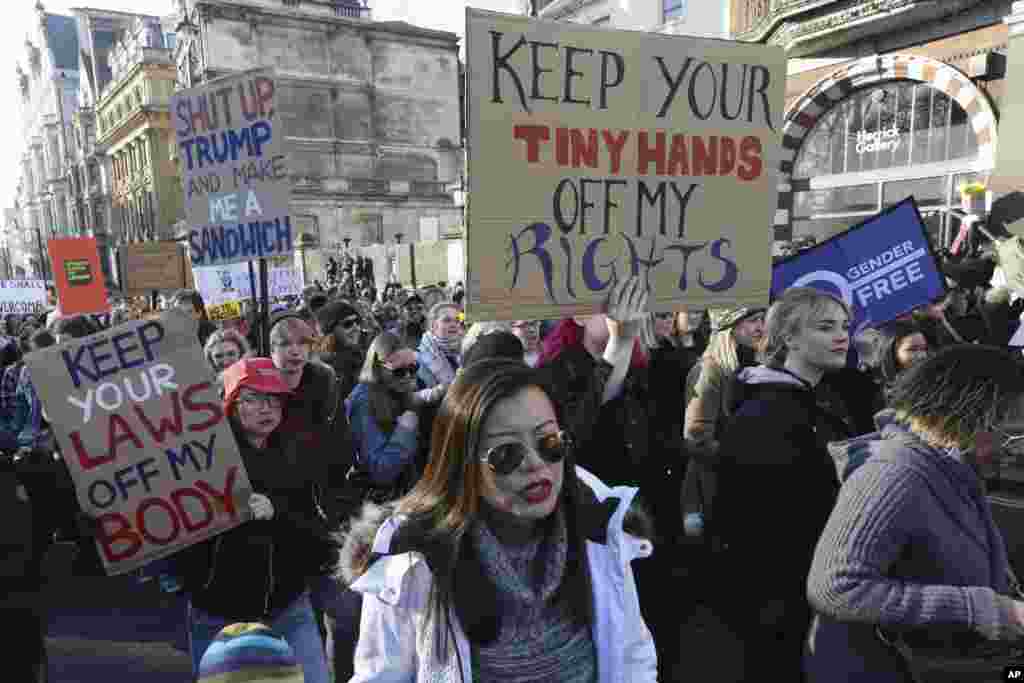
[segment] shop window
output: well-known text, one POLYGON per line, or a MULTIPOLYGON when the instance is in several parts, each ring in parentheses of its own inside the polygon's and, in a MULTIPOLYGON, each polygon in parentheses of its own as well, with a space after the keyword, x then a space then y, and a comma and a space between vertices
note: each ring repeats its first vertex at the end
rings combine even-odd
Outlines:
POLYGON ((876 184, 865 184, 836 188, 799 192, 794 195, 794 217, 809 217, 813 215, 848 213, 854 212, 861 213, 876 212, 878 208, 878 192, 876 184))
POLYGON ((819 243, 865 220, 867 217, 846 217, 844 218, 834 218, 793 221, 793 237, 798 238, 814 236, 819 243))
POLYGON ((895 205, 910 196, 914 197, 919 207, 928 207, 943 206, 946 202, 948 176, 937 177, 900 181, 888 182, 884 184, 883 193, 883 208, 895 205))
POLYGON ((866 88, 853 94, 824 115, 808 135, 795 165, 794 177, 806 177, 902 168, 923 164, 953 161, 972 161, 978 154, 978 145, 966 111, 952 98, 927 84, 908 81, 896 81, 866 88))

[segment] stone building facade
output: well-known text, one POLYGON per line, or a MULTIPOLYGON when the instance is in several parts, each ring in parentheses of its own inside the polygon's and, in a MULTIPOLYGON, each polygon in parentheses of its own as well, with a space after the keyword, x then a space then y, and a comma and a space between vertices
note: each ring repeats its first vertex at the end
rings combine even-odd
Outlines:
POLYGON ((960 203, 958 187, 972 181, 987 182, 992 178, 1000 145, 999 121, 1007 91, 1006 51, 1009 30, 1003 20, 1011 11, 1011 0, 872 0, 863 2, 790 0, 732 0, 731 29, 734 38, 784 46, 789 56, 779 204, 774 223, 776 239, 781 242, 802 238, 824 239, 911 195, 915 195, 936 244, 949 244, 961 227, 949 210, 960 203))
POLYGON ((140 15, 87 8, 74 9, 71 17, 47 13, 42 3, 36 4, 37 22, 25 46, 25 58, 17 65, 19 117, 26 146, 21 155, 21 172, 17 190, 15 210, 11 216, 8 242, 16 270, 19 266, 25 274, 42 275, 45 269, 45 242, 54 236, 94 235, 100 244, 101 260, 108 283, 114 278, 110 248, 116 243, 107 239, 112 224, 110 168, 102 146, 97 144, 96 108, 101 94, 114 77, 108 61, 119 36, 133 25, 140 15))
POLYGON ((338 256, 346 239, 352 247, 416 242, 425 237, 440 239, 462 235, 462 210, 452 198, 462 174, 459 44, 455 34, 419 28, 402 22, 374 22, 367 7, 356 0, 179 0, 176 57, 179 82, 188 87, 225 74, 258 67, 275 68, 281 115, 288 140, 293 186, 293 222, 302 243, 309 245, 304 262, 306 272, 317 273, 328 256, 338 256))
POLYGON ((174 238, 174 226, 183 212, 182 190, 170 152, 173 145, 173 131, 170 124, 169 101, 175 89, 176 68, 173 59, 173 31, 166 30, 157 17, 139 17, 124 31, 109 53, 111 80, 101 92, 96 105, 97 145, 109 161, 112 211, 111 245, 174 238))
POLYGON ((36 21, 24 45, 24 61, 17 64, 18 91, 16 98, 25 148, 20 151, 21 172, 15 202, 17 222, 16 237, 24 247, 26 271, 39 275, 46 273, 45 241, 52 237, 73 234, 75 227, 69 211, 72 193, 68 181, 69 138, 71 133, 71 118, 77 103, 79 57, 74 20, 70 17, 49 14, 40 2, 36 8, 36 21))

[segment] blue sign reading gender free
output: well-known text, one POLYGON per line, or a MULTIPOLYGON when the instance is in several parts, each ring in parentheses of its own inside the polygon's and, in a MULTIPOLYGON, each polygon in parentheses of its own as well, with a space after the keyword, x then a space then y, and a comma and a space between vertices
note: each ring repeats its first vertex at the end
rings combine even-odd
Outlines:
POLYGON ((790 287, 807 286, 825 290, 840 297, 850 306, 853 316, 851 332, 855 333, 864 328, 881 325, 944 295, 946 290, 944 277, 939 269, 924 225, 914 199, 910 198, 858 225, 810 249, 774 265, 771 292, 772 301, 790 287))

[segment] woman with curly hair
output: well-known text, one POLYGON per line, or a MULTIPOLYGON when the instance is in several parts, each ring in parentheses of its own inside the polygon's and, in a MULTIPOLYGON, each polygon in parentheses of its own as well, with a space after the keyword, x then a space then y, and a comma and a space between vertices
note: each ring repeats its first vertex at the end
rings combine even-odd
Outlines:
POLYGON ((1010 596, 1013 579, 1002 534, 994 523, 986 493, 975 467, 975 449, 980 435, 994 432, 1004 439, 1024 432, 1024 373, 1019 356, 1004 348, 955 344, 905 370, 890 391, 892 418, 881 432, 833 447, 833 454, 844 481, 835 506, 818 543, 806 588, 815 614, 805 661, 809 681, 907 683, 913 680, 899 652, 889 644, 895 631, 911 646, 936 646, 951 653, 985 640, 1018 640, 1024 637, 1024 604, 1010 596))

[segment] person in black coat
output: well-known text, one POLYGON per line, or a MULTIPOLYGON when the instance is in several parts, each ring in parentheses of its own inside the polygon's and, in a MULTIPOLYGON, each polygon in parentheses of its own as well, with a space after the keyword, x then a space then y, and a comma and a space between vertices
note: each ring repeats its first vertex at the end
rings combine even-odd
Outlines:
POLYGON ((748 678, 767 673, 779 680, 800 681, 802 673, 802 646, 811 617, 805 594, 806 578, 817 540, 828 518, 838 490, 837 478, 826 448, 827 442, 851 437, 848 421, 819 404, 818 386, 825 374, 845 367, 849 345, 849 311, 839 299, 810 288, 794 288, 786 291, 767 313, 761 365, 744 370, 738 375, 737 408, 722 434, 715 505, 718 528, 724 542, 728 559, 722 565, 730 575, 721 577, 729 592, 726 617, 744 644, 744 663, 748 678))
POLYGON ((327 683, 329 677, 323 645, 309 598, 310 581, 332 557, 331 533, 315 501, 316 470, 280 428, 286 399, 291 392, 270 359, 254 358, 239 361, 224 372, 225 406, 253 492, 248 501, 254 519, 175 555, 173 573, 180 577, 188 595, 192 658, 196 676, 203 653, 223 626, 238 622, 262 621, 281 633, 297 654, 307 682, 327 683))

